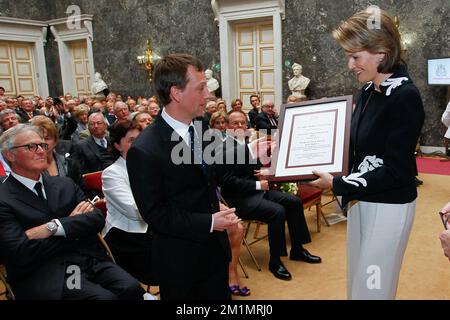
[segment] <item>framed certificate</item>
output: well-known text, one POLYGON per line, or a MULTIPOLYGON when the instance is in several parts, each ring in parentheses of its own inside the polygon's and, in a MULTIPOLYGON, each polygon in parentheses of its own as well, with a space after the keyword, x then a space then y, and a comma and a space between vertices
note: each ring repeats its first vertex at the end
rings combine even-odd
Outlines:
POLYGON ((273 154, 270 181, 292 181, 314 179, 317 177, 312 174, 312 170, 327 172, 333 175, 347 175, 348 171, 349 144, 352 107, 352 95, 334 98, 327 98, 282 105, 280 112, 277 142, 277 147, 273 154))

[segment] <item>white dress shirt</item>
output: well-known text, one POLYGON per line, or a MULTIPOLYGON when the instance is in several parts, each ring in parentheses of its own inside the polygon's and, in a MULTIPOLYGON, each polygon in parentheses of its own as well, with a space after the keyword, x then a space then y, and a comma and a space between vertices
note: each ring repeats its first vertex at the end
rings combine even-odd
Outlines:
POLYGON ((106 199, 107 213, 105 226, 101 234, 105 236, 113 226, 124 231, 134 233, 145 233, 148 227, 147 223, 142 218, 139 212, 132 193, 126 166, 126 160, 120 156, 113 164, 105 169, 102 173, 102 189, 106 199))
MULTIPOLYGON (((188 131, 190 126, 193 125, 193 121, 188 125, 175 119, 168 114, 164 108, 161 113, 162 118, 166 121, 169 126, 181 137, 182 137, 185 142, 189 147, 190 145, 190 138, 189 131, 188 131)), ((210 232, 213 232, 214 224, 214 219, 211 219, 211 225, 210 232)), ((195 126, 194 127, 195 133, 198 137, 197 131, 196 133, 195 126)))

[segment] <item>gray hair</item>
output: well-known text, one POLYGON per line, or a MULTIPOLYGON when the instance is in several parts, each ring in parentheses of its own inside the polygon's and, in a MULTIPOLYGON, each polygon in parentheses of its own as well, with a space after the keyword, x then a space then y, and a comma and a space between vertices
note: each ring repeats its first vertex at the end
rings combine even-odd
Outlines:
POLYGON ((9 114, 16 114, 16 116, 18 116, 14 110, 8 108, 3 110, 0 113, 0 123, 3 122, 3 117, 9 114))
POLYGON ((107 121, 102 112, 100 111, 96 112, 94 112, 89 115, 88 120, 89 122, 93 116, 98 116, 96 115, 100 116, 105 124, 108 125, 107 121))
POLYGON ((36 127, 28 124, 19 124, 5 131, 0 137, 0 150, 3 154, 3 151, 10 149, 14 147, 16 138, 19 135, 28 132, 34 132, 40 135, 39 128, 36 127))

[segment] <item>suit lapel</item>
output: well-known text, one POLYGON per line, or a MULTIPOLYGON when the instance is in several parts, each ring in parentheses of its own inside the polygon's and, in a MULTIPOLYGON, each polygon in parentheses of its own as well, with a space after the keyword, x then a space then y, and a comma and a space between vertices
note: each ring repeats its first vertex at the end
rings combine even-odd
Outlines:
MULTIPOLYGON (((18 181, 17 181, 11 174, 5 183, 7 183, 11 194, 14 198, 28 206, 30 206, 39 211, 47 213, 49 212, 48 201, 43 201, 33 192, 18 181)), ((47 189, 46 192, 47 195, 47 189)))
MULTIPOLYGON (((178 145, 179 143, 183 143, 188 151, 190 156, 190 148, 178 134, 174 130, 162 117, 158 117, 156 121, 155 120, 155 125, 160 128, 159 132, 162 140, 166 143, 162 145, 167 146, 166 150, 167 154, 171 154, 174 147, 178 145)), ((205 165, 205 172, 204 174, 201 165, 193 165, 202 175, 206 180, 209 174, 209 170, 208 165, 205 165)), ((205 146, 204 142, 202 142, 203 151, 205 146)), ((201 134, 201 132, 198 133, 201 134)))
POLYGON ((57 212, 59 203, 58 198, 58 191, 57 184, 54 183, 55 180, 48 176, 43 176, 43 182, 45 189, 47 198, 48 214, 52 217, 56 217, 57 212))
POLYGON ((88 147, 100 160, 101 156, 99 150, 95 141, 91 135, 88 139, 89 139, 88 143, 87 144, 88 147))

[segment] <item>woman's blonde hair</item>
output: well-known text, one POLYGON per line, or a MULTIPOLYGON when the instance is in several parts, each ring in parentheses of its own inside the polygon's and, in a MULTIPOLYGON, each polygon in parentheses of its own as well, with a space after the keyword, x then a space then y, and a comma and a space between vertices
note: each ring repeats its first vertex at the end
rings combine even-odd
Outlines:
POLYGON ((221 111, 214 112, 211 116, 209 124, 211 128, 213 128, 215 123, 218 119, 222 117, 224 118, 226 123, 228 123, 228 118, 227 114, 221 111))
POLYGON ((55 123, 49 118, 43 115, 32 117, 31 124, 32 125, 39 129, 39 131, 42 137, 45 138, 43 135, 45 134, 54 138, 54 139, 56 143, 58 139, 57 130, 55 123))
POLYGON ((403 51, 401 45, 401 38, 397 26, 391 17, 384 10, 369 10, 369 8, 357 13, 345 21, 336 29, 332 33, 333 37, 344 50, 352 53, 365 50, 373 54, 378 53, 385 53, 385 58, 379 63, 378 70, 379 73, 392 73, 394 68, 403 63, 403 51), (372 23, 375 19, 379 19, 380 24, 372 23))

